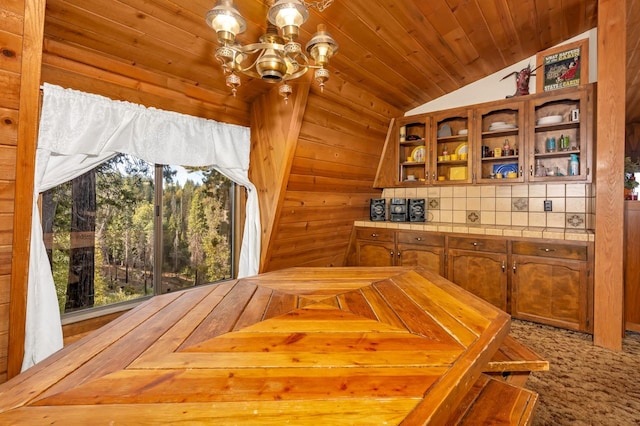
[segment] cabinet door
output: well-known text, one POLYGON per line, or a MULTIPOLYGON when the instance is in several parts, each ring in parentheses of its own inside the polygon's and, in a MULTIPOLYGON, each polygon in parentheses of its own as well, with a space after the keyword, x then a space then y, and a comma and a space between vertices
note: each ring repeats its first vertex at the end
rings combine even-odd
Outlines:
POLYGON ((419 266, 443 276, 445 272, 444 261, 444 247, 433 247, 414 245, 402 244, 398 244, 397 251, 397 266, 419 266))
POLYGON ((588 320, 587 299, 587 262, 571 260, 514 255, 512 269, 512 286, 513 290, 512 313, 515 317, 519 318, 566 328, 584 331, 589 331, 590 325, 588 320))
POLYGON ((397 183, 403 186, 409 186, 424 185, 427 180, 429 175, 428 170, 429 161, 428 140, 430 125, 430 120, 425 114, 397 121, 399 126, 397 133, 397 150, 398 154, 395 169, 398 170, 397 183))
POLYGON ((593 87, 589 85, 568 89, 555 91, 548 93, 535 95, 529 102, 529 118, 531 128, 529 146, 529 181, 543 182, 554 181, 591 181, 592 177, 591 168, 591 154, 593 142, 593 104, 591 99, 593 87), (572 175, 569 164, 572 156, 578 159, 578 167, 577 174, 572 175))
POLYGON ((361 240, 356 240, 356 266, 394 266, 395 252, 395 245, 392 243, 375 241, 361 240))
POLYGON ((476 182, 494 184, 524 182, 524 158, 526 153, 525 142, 525 110, 524 102, 516 101, 503 101, 486 107, 480 108, 476 111, 477 122, 475 139, 477 142, 474 150, 476 161, 476 182))
POLYGON ((466 290, 507 312, 507 275, 506 268, 507 254, 469 251, 465 250, 449 249, 449 254, 447 275, 448 279, 466 290))
POLYGON ((472 110, 465 108, 458 108, 435 114, 433 118, 432 138, 434 142, 431 147, 431 183, 436 184, 448 184, 452 183, 467 184, 472 182, 472 164, 473 156, 472 147, 469 143, 473 130, 472 110))

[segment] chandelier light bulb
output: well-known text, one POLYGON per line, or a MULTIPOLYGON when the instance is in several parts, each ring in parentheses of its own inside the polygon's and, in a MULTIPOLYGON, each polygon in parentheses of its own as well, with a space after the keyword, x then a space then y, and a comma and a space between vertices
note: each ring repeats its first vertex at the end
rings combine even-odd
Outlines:
POLYGON ((306 47, 307 51, 318 66, 323 67, 327 65, 330 59, 338 50, 338 45, 328 32, 326 30, 326 26, 323 24, 318 24, 317 31, 308 43, 306 47))
POLYGON ((232 44, 235 40, 235 36, 246 30, 246 21, 237 10, 232 0, 218 0, 214 8, 209 11, 206 16, 206 21, 208 25, 216 31, 220 43, 224 43, 232 44))
POLYGON ((279 0, 268 10, 268 18, 270 22, 278 27, 282 32, 283 37, 290 39, 298 38, 300 26, 304 24, 309 16, 308 8, 301 2, 297 0, 279 0))

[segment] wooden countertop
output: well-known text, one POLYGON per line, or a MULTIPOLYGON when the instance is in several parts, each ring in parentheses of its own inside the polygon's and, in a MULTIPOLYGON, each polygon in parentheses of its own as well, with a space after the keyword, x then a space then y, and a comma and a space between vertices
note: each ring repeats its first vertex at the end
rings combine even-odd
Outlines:
POLYGON ((510 316, 440 277, 422 269, 395 268, 295 268, 155 297, 106 326, 62 350, 22 374, 0 386, 0 424, 165 424, 182 422, 228 424, 400 424, 445 423, 473 385, 509 331, 510 316))

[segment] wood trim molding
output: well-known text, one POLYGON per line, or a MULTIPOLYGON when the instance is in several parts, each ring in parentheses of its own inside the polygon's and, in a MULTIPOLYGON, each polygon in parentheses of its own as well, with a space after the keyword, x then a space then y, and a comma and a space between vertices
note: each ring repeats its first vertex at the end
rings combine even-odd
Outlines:
POLYGON ((599 183, 596 187, 596 230, 595 245, 596 257, 594 283, 594 344, 614 350, 621 350, 624 325, 624 290, 623 263, 624 219, 623 178, 625 143, 625 102, 625 95, 626 37, 626 7, 625 0, 599 0, 598 5, 598 56, 596 175, 599 183))
POLYGON ((34 180, 35 156, 40 107, 40 83, 45 11, 45 0, 24 0, 25 9, 24 20, 19 112, 18 119, 18 137, 16 167, 16 182, 14 211, 12 272, 11 279, 10 320, 8 354, 8 379, 20 373, 24 354, 24 346, 29 257, 34 180))

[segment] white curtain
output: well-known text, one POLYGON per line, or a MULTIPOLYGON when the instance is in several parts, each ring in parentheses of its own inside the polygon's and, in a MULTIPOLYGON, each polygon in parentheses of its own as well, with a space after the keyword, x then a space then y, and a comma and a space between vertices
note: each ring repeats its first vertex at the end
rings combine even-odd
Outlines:
POLYGON ((250 141, 250 132, 248 128, 151 108, 45 84, 36 158, 36 162, 25 338, 25 353, 22 369, 27 369, 62 347, 62 331, 55 288, 44 242, 37 201, 39 193, 45 191, 82 174, 120 153, 126 153, 152 163, 189 166, 211 166, 247 190, 246 220, 239 261, 238 277, 258 274, 260 251, 260 224, 257 192, 248 177, 250 141))

